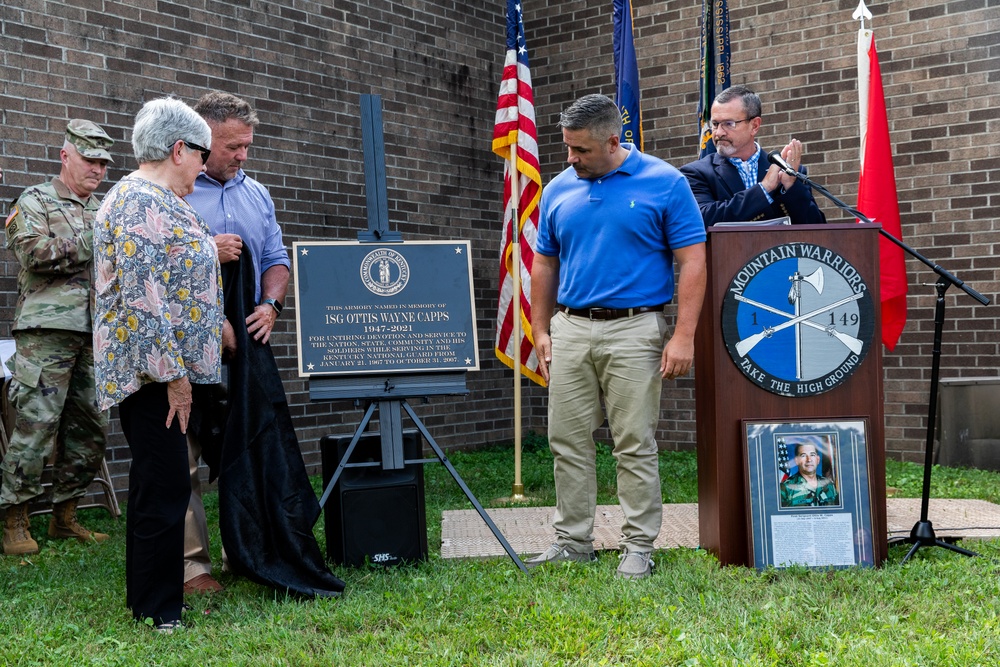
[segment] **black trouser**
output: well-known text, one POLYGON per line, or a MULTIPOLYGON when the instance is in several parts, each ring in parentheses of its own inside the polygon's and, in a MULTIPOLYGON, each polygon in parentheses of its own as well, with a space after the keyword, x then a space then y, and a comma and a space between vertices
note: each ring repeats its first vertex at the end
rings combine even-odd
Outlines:
POLYGON ((120 422, 131 452, 127 514, 126 563, 127 605, 137 620, 151 618, 155 624, 180 620, 183 601, 183 564, 184 522, 191 489, 188 468, 187 442, 176 417, 168 430, 165 425, 169 408, 166 383, 151 383, 126 398, 119 406, 120 422))

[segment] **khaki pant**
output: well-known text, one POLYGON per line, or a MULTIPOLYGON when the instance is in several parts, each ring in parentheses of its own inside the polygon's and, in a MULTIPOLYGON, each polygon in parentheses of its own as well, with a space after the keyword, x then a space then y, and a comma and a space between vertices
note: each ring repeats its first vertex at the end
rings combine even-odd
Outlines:
MULTIPOLYGON (((187 438, 189 467, 191 484, 191 494, 185 519, 184 534, 184 582, 188 581, 202 574, 211 574, 212 567, 209 546, 209 541, 206 516, 202 498, 202 492, 199 474, 199 461, 201 457, 201 444, 189 433, 187 438)), ((223 549, 222 557, 225 569, 226 555, 223 549)))
POLYGON ((548 410, 548 438, 555 461, 554 472, 557 501, 554 523, 558 544, 578 553, 592 550, 597 489, 593 432, 604 422, 601 406, 602 393, 614 442, 618 495, 624 518, 620 545, 638 551, 650 551, 661 528, 662 502, 655 431, 659 420, 662 382, 660 364, 667 329, 662 313, 649 313, 607 321, 593 321, 559 312, 551 321, 552 352, 548 410))

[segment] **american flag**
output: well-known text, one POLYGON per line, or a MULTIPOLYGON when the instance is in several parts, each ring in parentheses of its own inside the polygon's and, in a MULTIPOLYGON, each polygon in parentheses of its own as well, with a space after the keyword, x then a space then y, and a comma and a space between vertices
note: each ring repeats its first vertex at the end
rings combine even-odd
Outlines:
POLYGON ((538 364, 530 329, 530 276, 539 215, 538 206, 542 188, 539 163, 533 96, 524 31, 521 1, 507 0, 507 23, 506 56, 498 99, 492 150, 505 159, 503 204, 504 212, 499 279, 499 298, 495 348, 497 357, 513 370, 516 345, 520 347, 521 372, 544 387, 544 380, 538 372, 538 364), (520 294, 514 295, 513 263, 514 215, 518 218, 516 226, 520 250, 520 294), (521 336, 519 342, 514 340, 515 295, 520 305, 521 336), (512 202, 512 172, 517 176, 518 202, 512 202), (511 146, 517 146, 517 165, 511 165, 511 146))

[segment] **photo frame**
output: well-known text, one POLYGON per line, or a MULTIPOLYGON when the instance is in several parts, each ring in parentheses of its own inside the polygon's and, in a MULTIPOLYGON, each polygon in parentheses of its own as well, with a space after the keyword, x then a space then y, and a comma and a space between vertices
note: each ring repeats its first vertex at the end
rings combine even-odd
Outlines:
POLYGON ((748 517, 754 565, 759 570, 769 567, 781 568, 797 565, 828 568, 871 567, 875 566, 872 538, 868 424, 864 418, 826 419, 782 421, 768 420, 743 420, 743 427, 748 499, 748 517))

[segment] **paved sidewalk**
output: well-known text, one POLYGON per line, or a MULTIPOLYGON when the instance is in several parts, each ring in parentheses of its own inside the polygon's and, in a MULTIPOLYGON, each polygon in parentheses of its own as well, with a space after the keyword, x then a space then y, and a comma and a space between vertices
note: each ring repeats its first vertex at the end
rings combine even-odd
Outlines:
MULTIPOLYGON (((1000 537, 1000 505, 978 500, 931 499, 928 515, 938 538, 990 539, 1000 537)), ((441 553, 443 558, 475 558, 505 556, 505 552, 476 510, 446 510, 442 515, 442 540, 441 553)), ((553 507, 520 507, 487 510, 491 518, 517 554, 535 554, 544 551, 554 540, 551 519, 553 507)), ((698 547, 698 523, 697 504, 668 504, 663 507, 663 528, 655 543, 656 548, 698 547)), ((887 520, 890 539, 908 536, 912 527, 920 518, 920 499, 889 498, 887 502, 887 520)), ((619 528, 623 518, 618 505, 602 505, 597 508, 595 527, 595 550, 613 550, 618 548, 619 528)))

